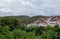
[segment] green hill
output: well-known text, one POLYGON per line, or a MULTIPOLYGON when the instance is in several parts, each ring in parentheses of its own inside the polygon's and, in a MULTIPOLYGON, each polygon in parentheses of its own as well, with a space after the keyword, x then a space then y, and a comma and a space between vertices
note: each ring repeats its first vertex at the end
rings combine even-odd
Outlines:
MULTIPOLYGON (((43 18, 49 18, 46 16, 35 16, 31 17, 27 16, 7 16, 5 17, 15 18, 19 20, 20 24, 27 24, 37 20, 43 18)), ((2 17, 1 16, 1 18, 2 18, 2 17)))

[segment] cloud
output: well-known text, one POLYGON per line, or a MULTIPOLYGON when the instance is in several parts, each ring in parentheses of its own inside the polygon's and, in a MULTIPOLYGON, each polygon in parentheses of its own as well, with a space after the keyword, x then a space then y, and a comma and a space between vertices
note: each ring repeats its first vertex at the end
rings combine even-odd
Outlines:
POLYGON ((48 16, 55 15, 60 15, 60 0, 0 0, 0 16, 13 15, 29 15, 29 16, 42 15, 48 16))

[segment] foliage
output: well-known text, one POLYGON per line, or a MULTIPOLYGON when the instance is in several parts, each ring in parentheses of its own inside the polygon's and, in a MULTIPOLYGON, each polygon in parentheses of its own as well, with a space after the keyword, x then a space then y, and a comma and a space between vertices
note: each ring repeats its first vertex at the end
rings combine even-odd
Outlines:
POLYGON ((5 18, 1 18, 0 21, 0 25, 4 27, 4 26, 8 25, 6 26, 9 26, 10 30, 12 30, 18 27, 19 25, 19 21, 18 20, 14 18, 4 17, 5 18))
POLYGON ((39 26, 41 27, 35 26, 37 27, 33 26, 29 26, 29 27, 23 25, 18 22, 20 21, 15 18, 3 17, 5 18, 1 18, 0 21, 0 39, 60 39, 60 27, 57 25, 53 27, 49 26, 45 27, 39 26))

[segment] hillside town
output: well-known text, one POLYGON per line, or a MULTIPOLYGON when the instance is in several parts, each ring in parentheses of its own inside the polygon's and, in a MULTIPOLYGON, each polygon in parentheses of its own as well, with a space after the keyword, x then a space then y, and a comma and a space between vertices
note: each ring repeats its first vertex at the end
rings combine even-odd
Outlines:
POLYGON ((28 26, 49 26, 47 25, 52 26, 59 25, 60 27, 60 16, 52 16, 52 17, 39 19, 38 20, 33 22, 29 24, 26 25, 28 26))

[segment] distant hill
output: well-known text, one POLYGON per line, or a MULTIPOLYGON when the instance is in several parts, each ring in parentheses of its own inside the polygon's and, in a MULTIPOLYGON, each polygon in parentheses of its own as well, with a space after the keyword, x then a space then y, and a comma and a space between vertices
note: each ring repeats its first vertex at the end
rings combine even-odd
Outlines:
POLYGON ((27 24, 37 20, 43 18, 49 18, 46 16, 35 16, 31 17, 27 16, 7 16, 5 17, 15 18, 19 20, 20 24, 27 24))

